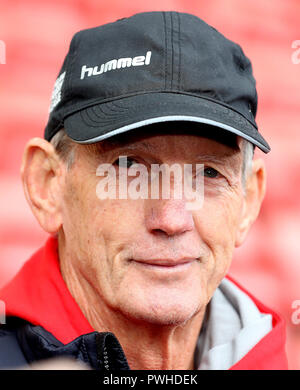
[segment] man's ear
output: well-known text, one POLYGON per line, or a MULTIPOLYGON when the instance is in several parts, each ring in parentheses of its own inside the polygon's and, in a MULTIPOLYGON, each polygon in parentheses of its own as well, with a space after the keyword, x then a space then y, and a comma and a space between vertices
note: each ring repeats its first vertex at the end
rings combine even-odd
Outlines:
POLYGON ((236 237, 235 246, 238 247, 243 243, 251 226, 257 218, 260 211, 261 205, 265 195, 266 187, 266 172, 264 163, 262 159, 255 159, 252 163, 252 172, 248 176, 246 185, 245 192, 241 214, 240 222, 236 237))
POLYGON ((25 195, 30 206, 41 227, 47 232, 51 234, 56 234, 62 225, 61 212, 61 193, 62 165, 56 152, 52 144, 41 138, 32 138, 25 147, 21 168, 21 174, 25 195))

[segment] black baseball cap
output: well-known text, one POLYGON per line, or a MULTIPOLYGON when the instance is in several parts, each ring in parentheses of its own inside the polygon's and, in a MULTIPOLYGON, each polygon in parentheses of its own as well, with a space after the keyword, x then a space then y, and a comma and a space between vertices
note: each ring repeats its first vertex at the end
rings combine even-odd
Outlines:
POLYGON ((67 55, 55 83, 51 101, 49 119, 45 131, 45 139, 49 140, 63 127, 70 138, 79 143, 86 144, 97 142, 116 135, 151 124, 172 121, 198 122, 231 132, 248 140, 266 153, 270 151, 270 147, 259 132, 255 119, 257 108, 256 82, 253 76, 251 63, 239 45, 226 38, 215 29, 196 16, 190 14, 171 11, 172 12, 149 12, 141 13, 98 27, 80 31, 74 35, 67 55))

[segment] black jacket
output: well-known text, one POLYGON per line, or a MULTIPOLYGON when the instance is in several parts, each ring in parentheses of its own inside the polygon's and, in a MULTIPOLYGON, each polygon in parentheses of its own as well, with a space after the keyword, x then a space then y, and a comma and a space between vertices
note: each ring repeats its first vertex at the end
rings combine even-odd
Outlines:
POLYGON ((59 341, 50 333, 40 326, 35 326, 23 320, 16 318, 7 318, 7 324, 0 326, 0 369, 14 369, 23 368, 34 362, 55 357, 68 357, 84 363, 94 370, 102 370, 106 371, 113 370, 130 370, 124 353, 117 339, 112 333, 106 332, 94 332, 80 336, 68 344, 64 345, 59 341))

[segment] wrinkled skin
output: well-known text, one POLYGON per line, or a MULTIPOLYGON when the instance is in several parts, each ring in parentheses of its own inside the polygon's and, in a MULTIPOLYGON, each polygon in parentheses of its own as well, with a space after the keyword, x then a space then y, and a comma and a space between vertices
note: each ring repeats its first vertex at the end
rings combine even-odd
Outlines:
MULTIPOLYGON (((193 354, 206 307, 214 292, 226 274, 231 263, 234 248, 242 243, 251 225, 256 218, 264 195, 265 177, 262 160, 255 160, 248 180, 246 194, 242 185, 241 174, 243 157, 240 138, 236 148, 211 139, 191 134, 154 133, 150 136, 136 136, 123 143, 106 146, 100 144, 93 148, 76 144, 74 162, 70 169, 60 160, 50 144, 43 140, 35 139, 27 147, 23 164, 23 179, 26 193, 34 213, 45 231, 59 236, 59 252, 62 276, 85 316, 97 331, 109 330, 116 334, 124 349, 131 368, 193 368, 193 354), (114 163, 121 154, 149 167, 153 164, 204 164, 204 203, 199 210, 187 210, 186 199, 118 199, 101 200, 97 197, 96 188, 100 179, 96 175, 97 166, 102 163, 114 163), (42 168, 38 174, 35 168, 38 163, 42 168)), ((123 169, 115 164, 118 173, 123 169)))

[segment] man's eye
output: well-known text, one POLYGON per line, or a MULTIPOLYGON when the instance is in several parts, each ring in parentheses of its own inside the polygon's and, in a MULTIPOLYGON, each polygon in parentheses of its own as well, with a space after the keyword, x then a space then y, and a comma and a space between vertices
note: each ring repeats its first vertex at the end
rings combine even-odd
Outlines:
POLYGON ((213 168, 209 167, 205 168, 204 169, 202 175, 209 178, 215 178, 219 176, 219 172, 213 168))
POLYGON ((127 169, 134 165, 134 164, 138 164, 138 161, 136 159, 128 157, 123 157, 119 158, 112 164, 122 168, 127 168, 127 169))

